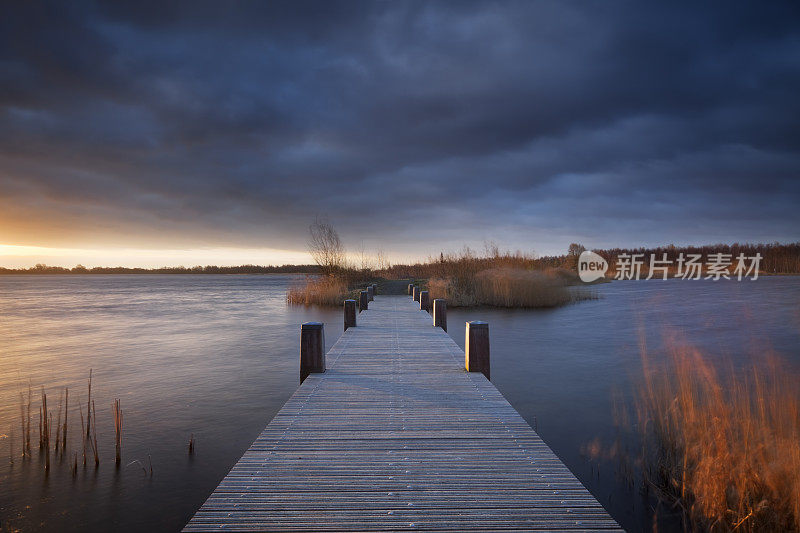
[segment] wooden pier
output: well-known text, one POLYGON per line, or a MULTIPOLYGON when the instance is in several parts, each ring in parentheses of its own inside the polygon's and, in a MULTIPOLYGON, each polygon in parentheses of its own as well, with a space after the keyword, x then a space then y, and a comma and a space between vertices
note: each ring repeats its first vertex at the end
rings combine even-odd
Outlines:
POLYGON ((465 354, 410 296, 377 296, 358 317, 356 327, 349 327, 328 353, 324 373, 311 373, 189 522, 183 531, 277 531, 574 530, 620 530, 617 524, 481 372, 465 372, 465 354))

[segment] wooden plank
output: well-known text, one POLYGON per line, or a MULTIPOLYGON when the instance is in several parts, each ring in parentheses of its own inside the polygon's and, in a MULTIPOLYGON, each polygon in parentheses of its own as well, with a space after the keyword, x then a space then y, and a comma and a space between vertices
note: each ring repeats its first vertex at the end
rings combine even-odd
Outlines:
POLYGON ((618 525, 481 373, 464 372, 464 353, 442 329, 433 327, 430 316, 409 297, 377 296, 372 304, 358 316, 358 327, 348 328, 327 354, 327 372, 309 375, 185 527, 184 531, 321 531, 562 530, 579 531, 620 530, 618 525))

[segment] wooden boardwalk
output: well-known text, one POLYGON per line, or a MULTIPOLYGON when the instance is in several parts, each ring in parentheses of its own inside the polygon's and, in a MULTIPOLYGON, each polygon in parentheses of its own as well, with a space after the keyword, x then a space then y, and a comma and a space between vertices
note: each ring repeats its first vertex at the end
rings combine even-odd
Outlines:
POLYGON ((358 314, 358 327, 348 329, 327 354, 327 372, 309 376, 184 528, 187 532, 225 530, 237 531, 558 530, 619 530, 616 523, 482 374, 464 372, 464 353, 442 329, 432 327, 431 318, 410 297, 377 296, 368 310, 358 314))

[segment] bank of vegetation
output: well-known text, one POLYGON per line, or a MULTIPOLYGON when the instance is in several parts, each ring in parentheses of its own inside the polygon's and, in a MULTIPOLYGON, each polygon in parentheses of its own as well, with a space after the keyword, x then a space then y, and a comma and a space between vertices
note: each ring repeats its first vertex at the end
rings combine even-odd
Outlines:
POLYGON ((466 247, 458 253, 437 256, 413 265, 390 265, 380 252, 372 259, 362 250, 356 256, 356 261, 349 260, 337 231, 327 220, 318 219, 310 226, 309 251, 321 270, 321 274, 299 281, 288 290, 287 299, 290 304, 313 305, 341 305, 343 298, 354 297, 361 288, 372 282, 403 289, 405 284, 390 281, 405 280, 416 283, 429 292, 432 298, 446 298, 450 307, 487 306, 524 308, 553 307, 597 297, 591 288, 577 286, 580 282, 575 272, 559 267, 539 268, 536 258, 520 253, 501 252, 497 246, 488 244, 482 254, 466 247))
POLYGON ((748 372, 722 374, 697 351, 689 349, 675 349, 668 364, 646 365, 638 412, 639 427, 643 430, 645 475, 650 486, 655 487, 661 498, 682 510, 688 529, 718 531, 800 531, 800 396, 794 376, 776 363, 765 369, 756 366, 748 372))
POLYGON ((618 443, 608 446, 596 441, 586 447, 587 456, 618 461, 618 471, 629 476, 632 486, 641 481, 642 493, 652 495, 665 514, 679 516, 686 531, 751 532, 800 531, 800 390, 797 386, 797 373, 776 359, 763 358, 751 368, 737 369, 709 358, 693 347, 670 342, 666 353, 656 357, 643 351, 643 371, 640 388, 633 405, 633 411, 620 406, 617 417, 624 440, 634 438, 641 443, 640 453, 632 453, 618 443))

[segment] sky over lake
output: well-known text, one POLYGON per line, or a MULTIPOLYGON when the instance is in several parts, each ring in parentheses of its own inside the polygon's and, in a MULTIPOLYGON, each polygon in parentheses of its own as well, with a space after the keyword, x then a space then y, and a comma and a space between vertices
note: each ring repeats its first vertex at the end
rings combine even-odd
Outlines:
POLYGON ((329 216, 350 248, 384 249, 395 260, 417 258, 490 240, 507 249, 562 254, 571 241, 595 247, 800 240, 800 8, 797 2, 436 2, 345 2, 104 2, 6 3, 0 23, 0 266, 19 266, 42 260, 55 264, 205 264, 304 262, 308 225, 317 214, 329 216))

